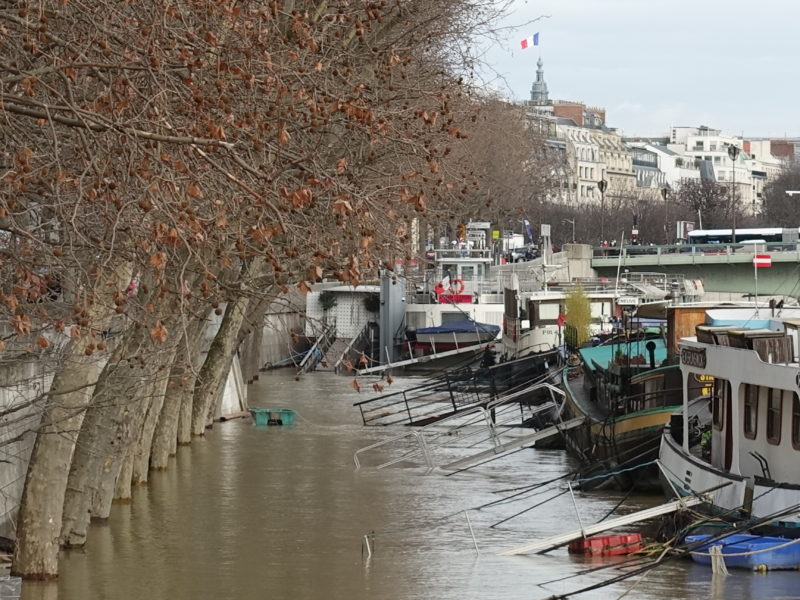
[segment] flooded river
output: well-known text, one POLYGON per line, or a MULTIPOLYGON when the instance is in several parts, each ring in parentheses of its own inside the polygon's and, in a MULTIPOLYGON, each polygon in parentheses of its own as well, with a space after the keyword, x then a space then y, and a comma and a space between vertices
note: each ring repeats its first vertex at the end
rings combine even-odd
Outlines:
MULTIPOLYGON (((256 427, 247 419, 218 424, 204 438, 181 450, 169 471, 152 473, 150 484, 135 491, 133 504, 115 506, 109 522, 93 526, 86 550, 63 552, 59 582, 24 584, 23 600, 233 599, 362 600, 469 599, 530 600, 572 593, 622 573, 618 568, 582 573, 606 563, 570 555, 562 548, 545 555, 502 557, 496 553, 528 541, 580 527, 568 493, 491 529, 492 525, 561 492, 562 483, 544 487, 519 500, 468 512, 476 541, 463 512, 511 495, 510 489, 551 479, 575 467, 562 451, 526 450, 451 476, 412 463, 376 470, 380 452, 363 454, 364 467, 356 471, 352 457, 357 449, 404 432, 402 427, 364 428, 353 402, 375 394, 351 390, 345 378, 319 373, 296 382, 287 370, 262 374, 261 381, 249 387, 251 406, 294 408, 299 417, 294 427, 256 427), (370 557, 362 537, 371 532, 375 532, 370 557)), ((680 559, 627 581, 572 596, 581 598, 671 598, 800 598, 796 572, 761 575, 741 572, 713 579, 709 570, 680 559)), ((575 495, 583 523, 598 521, 621 500, 621 495, 597 492, 575 495)), ((628 499, 626 511, 659 503, 660 497, 628 499)), ((410 384, 401 378, 393 387, 410 384)))

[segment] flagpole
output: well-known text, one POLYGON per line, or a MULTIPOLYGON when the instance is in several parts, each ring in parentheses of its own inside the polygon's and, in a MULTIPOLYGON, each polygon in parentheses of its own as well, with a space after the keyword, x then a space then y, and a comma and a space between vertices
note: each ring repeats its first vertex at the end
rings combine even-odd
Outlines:
MULTIPOLYGON (((759 316, 758 301, 758 277, 757 275, 759 266, 758 268, 757 260, 754 258, 753 262, 754 268, 754 292, 755 310, 755 314, 757 318, 759 316)), ((758 251, 758 244, 756 244, 755 251, 756 251, 754 256, 759 256, 758 251)))

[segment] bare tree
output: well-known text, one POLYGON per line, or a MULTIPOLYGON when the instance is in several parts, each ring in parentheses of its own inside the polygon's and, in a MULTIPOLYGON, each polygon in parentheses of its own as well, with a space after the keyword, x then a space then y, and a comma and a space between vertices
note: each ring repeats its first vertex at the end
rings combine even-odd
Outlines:
POLYGON ((787 192, 800 192, 800 164, 793 162, 786 166, 779 176, 769 181, 765 186, 762 213, 762 220, 766 226, 779 227, 797 227, 800 221, 800 213, 798 209, 800 200, 800 194, 787 194, 787 192))
POLYGON ((456 159, 468 138, 469 117, 484 108, 465 81, 459 40, 487 26, 498 5, 484 0, 377 2, 362 0, 308 0, 93 3, 24 0, 0 14, 4 63, 0 78, 4 135, 0 143, 0 349, 9 360, 36 351, 52 364, 54 383, 41 400, 44 410, 24 493, 13 572, 28 578, 56 577, 59 540, 80 544, 85 539, 87 506, 97 517, 106 515, 112 487, 126 495, 132 482, 145 480, 154 438, 165 447, 158 419, 169 414, 168 436, 177 413, 180 442, 204 429, 248 313, 295 286, 303 290, 324 275, 357 285, 408 247, 410 222, 419 215, 435 219, 450 215, 477 179, 456 159), (193 355, 176 362, 177 346, 192 340, 205 315, 212 310, 227 319, 201 369, 195 371, 193 355), (168 383, 190 369, 184 386, 196 393, 171 394, 168 383))

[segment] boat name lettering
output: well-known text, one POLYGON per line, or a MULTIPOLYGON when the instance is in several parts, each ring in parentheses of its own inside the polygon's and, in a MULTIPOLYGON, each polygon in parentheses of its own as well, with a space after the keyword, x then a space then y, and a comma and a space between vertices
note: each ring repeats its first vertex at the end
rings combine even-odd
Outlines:
POLYGON ((634 297, 620 296, 617 300, 617 304, 621 306, 633 306, 638 305, 638 298, 634 297))
POLYGON ((681 351, 681 363, 688 366, 699 368, 706 368, 706 349, 690 348, 683 348, 681 351))

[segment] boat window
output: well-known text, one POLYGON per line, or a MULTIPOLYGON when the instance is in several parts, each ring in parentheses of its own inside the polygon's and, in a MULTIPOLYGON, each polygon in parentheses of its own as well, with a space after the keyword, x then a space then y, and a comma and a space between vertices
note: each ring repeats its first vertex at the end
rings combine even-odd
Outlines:
POLYGON ((455 323, 462 321, 466 318, 463 313, 459 312, 442 312, 441 317, 441 324, 444 325, 455 323))
POLYGON ((779 444, 781 439, 781 420, 782 394, 781 390, 769 388, 769 392, 767 404, 767 438, 770 443, 775 444, 779 444))
POLYGON ((559 315, 561 311, 560 305, 556 300, 555 302, 551 301, 547 302, 543 301, 538 304, 537 325, 553 325, 557 324, 559 315))
POLYGON ((744 406, 744 415, 743 424, 745 437, 749 439, 755 439, 757 431, 757 422, 759 391, 759 386, 747 384, 745 385, 744 406))
POLYGON ((461 266, 461 278, 465 281, 471 281, 475 279, 475 266, 461 266))
POLYGON ((714 382, 714 392, 712 398, 712 423, 715 429, 721 430, 724 425, 724 409, 726 402, 731 396, 731 387, 729 381, 717 378, 714 382))
POLYGON ((792 397, 792 443, 794 449, 800 450, 800 398, 797 393, 794 393, 786 391, 785 394, 790 394, 792 397))

